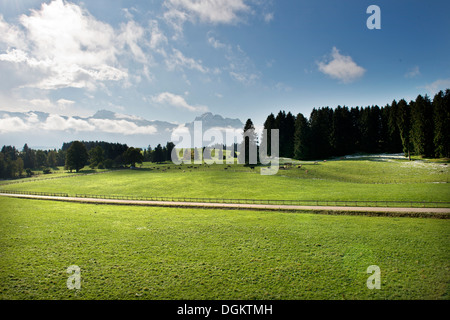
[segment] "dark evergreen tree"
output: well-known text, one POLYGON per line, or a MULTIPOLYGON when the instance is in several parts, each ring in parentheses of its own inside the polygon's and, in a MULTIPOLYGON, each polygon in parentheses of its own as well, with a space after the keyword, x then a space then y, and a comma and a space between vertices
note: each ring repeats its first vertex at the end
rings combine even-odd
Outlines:
POLYGON ((154 151, 153 152, 153 157, 152 162, 159 163, 165 162, 166 156, 161 145, 162 144, 158 144, 154 151))
POLYGON ((56 168, 58 163, 57 158, 57 152, 56 150, 52 150, 47 153, 47 160, 46 165, 51 168, 56 168))
POLYGON ((446 89, 445 95, 441 90, 438 94, 436 94, 433 100, 433 110, 434 114, 433 117, 435 126, 434 131, 434 135, 435 155, 438 157, 445 157, 450 158, 450 89, 446 89))
POLYGON ((309 160, 312 158, 311 149, 311 132, 308 120, 302 115, 304 114, 299 113, 296 118, 294 140, 294 158, 298 160, 309 160))
POLYGON ((377 153, 381 151, 380 145, 381 139, 381 114, 379 106, 372 106, 361 109, 359 126, 360 124, 361 144, 360 143, 361 151, 367 153, 377 153))
POLYGON ((123 156, 124 160, 124 164, 129 165, 132 167, 136 167, 136 163, 142 164, 143 160, 143 157, 142 150, 139 148, 130 147, 127 151, 124 152, 123 156))
POLYGON ((285 127, 286 119, 286 115, 285 111, 279 111, 275 119, 275 123, 274 128, 279 130, 279 154, 280 158, 285 156, 284 150, 286 149, 285 146, 287 138, 286 133, 285 127))
POLYGON ((385 151, 389 153, 397 153, 402 151, 402 142, 399 130, 397 123, 398 113, 398 103, 394 100, 390 106, 386 107, 387 119, 387 138, 385 151))
POLYGON ((6 160, 16 161, 19 156, 19 151, 13 146, 3 146, 1 152, 2 153, 4 154, 6 160))
POLYGON ((434 144, 434 140, 433 105, 427 96, 423 97, 419 95, 414 102, 411 103, 411 141, 416 155, 427 157, 433 157, 435 149, 434 144))
POLYGON ((331 138, 331 144, 333 148, 333 155, 337 156, 341 156, 349 154, 352 152, 353 137, 352 136, 352 121, 350 112, 348 108, 344 106, 345 107, 338 106, 333 113, 332 127, 331 138))
POLYGON ((66 167, 71 171, 75 169, 77 173, 81 169, 87 164, 89 157, 88 152, 85 146, 82 142, 78 141, 74 141, 68 149, 67 151, 66 160, 66 167))
POLYGON ((30 149, 27 144, 25 144, 22 151, 22 156, 24 163, 24 167, 27 168, 31 168, 29 169, 35 168, 35 154, 34 150, 30 149))
POLYGON ((311 155, 313 159, 324 159, 328 158, 333 155, 332 150, 331 141, 330 137, 331 137, 333 110, 328 107, 324 108, 318 109, 313 109, 310 117, 311 139, 311 155))
POLYGON ((261 141, 261 147, 267 156, 271 156, 272 152, 271 147, 271 130, 276 129, 275 119, 275 117, 273 113, 271 113, 267 118, 265 122, 264 123, 264 129, 268 130, 267 131, 263 131, 261 141))
POLYGON ((240 150, 239 158, 239 162, 248 165, 254 165, 258 164, 259 160, 258 144, 258 140, 254 125, 251 119, 248 119, 245 124, 243 132, 243 139, 240 150))
POLYGON ((171 161, 172 157, 172 152, 175 147, 175 144, 172 142, 167 142, 165 149, 165 160, 163 161, 171 161))
POLYGON ((398 106, 397 124, 402 142, 403 151, 407 157, 411 160, 411 142, 410 138, 411 122, 411 114, 410 105, 403 99, 399 101, 398 106))
POLYGON ((294 146, 295 124, 295 115, 294 117, 290 111, 286 115, 284 126, 281 130, 285 131, 284 132, 284 142, 283 149, 279 151, 284 157, 289 158, 293 158, 294 156, 294 146))
POLYGON ((360 121, 361 111, 359 107, 354 107, 350 109, 351 126, 350 130, 351 134, 351 148, 350 154, 361 151, 361 132, 360 121))
POLYGON ((97 167, 100 163, 101 165, 105 159, 104 158, 104 153, 103 149, 99 146, 97 146, 89 151, 90 165, 93 168, 97 167))
POLYGON ((35 156, 35 164, 37 168, 43 168, 47 166, 47 156, 45 151, 43 150, 37 150, 35 156))

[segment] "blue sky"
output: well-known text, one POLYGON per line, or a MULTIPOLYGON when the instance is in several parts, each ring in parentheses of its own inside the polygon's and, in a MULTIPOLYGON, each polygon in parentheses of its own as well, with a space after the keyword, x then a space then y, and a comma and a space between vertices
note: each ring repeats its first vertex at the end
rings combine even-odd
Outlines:
POLYGON ((73 1, 0 0, 0 111, 40 111, 69 116, 89 116, 101 109, 157 120, 184 123, 207 111, 231 118, 252 119, 256 126, 261 126, 268 114, 284 110, 309 116, 312 109, 321 107, 383 105, 402 98, 413 99, 419 94, 427 94, 432 97, 438 90, 450 87, 450 20, 447 15, 450 10, 450 2, 438 0, 425 1, 403 0, 331 0, 311 1, 289 0, 165 0, 141 1, 97 0, 73 1), (368 5, 377 4, 381 10, 381 30, 369 30, 366 26, 368 5))

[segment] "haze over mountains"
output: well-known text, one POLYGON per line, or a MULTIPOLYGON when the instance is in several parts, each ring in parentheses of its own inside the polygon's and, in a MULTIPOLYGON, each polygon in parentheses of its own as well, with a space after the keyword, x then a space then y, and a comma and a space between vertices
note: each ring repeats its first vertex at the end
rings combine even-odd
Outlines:
POLYGON ((64 142, 69 142, 74 140, 115 142, 122 143, 135 147, 146 148, 150 145, 154 147, 159 143, 163 145, 170 141, 173 132, 184 132, 188 130, 192 132, 194 125, 194 121, 202 121, 203 132, 212 128, 223 129, 227 128, 242 130, 244 125, 239 119, 229 119, 209 112, 197 117, 191 123, 180 124, 156 120, 149 120, 136 116, 116 113, 106 110, 101 110, 89 117, 81 117, 75 116, 71 117, 35 111, 23 112, 16 112, 0 111, 0 145, 12 145, 21 149, 26 142, 29 147, 37 149, 59 149, 64 142))

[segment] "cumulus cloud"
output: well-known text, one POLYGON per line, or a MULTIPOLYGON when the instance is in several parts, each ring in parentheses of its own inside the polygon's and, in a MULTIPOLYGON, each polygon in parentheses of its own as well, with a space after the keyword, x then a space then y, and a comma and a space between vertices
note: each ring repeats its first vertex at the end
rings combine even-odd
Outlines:
POLYGON ((88 131, 94 131, 95 127, 92 125, 90 125, 88 121, 80 119, 76 119, 72 117, 67 118, 54 114, 50 114, 47 118, 41 125, 41 129, 49 131, 67 131, 71 130, 79 132, 88 131))
POLYGON ((185 99, 181 96, 168 92, 164 92, 160 94, 159 95, 152 98, 153 101, 159 104, 163 104, 181 109, 182 109, 193 112, 204 112, 209 110, 206 106, 196 105, 198 106, 193 106, 187 103, 185 99))
POLYGON ((133 122, 123 119, 99 119, 89 118, 65 117, 55 114, 51 114, 44 120, 40 121, 37 115, 31 112, 25 118, 15 117, 10 117, 6 115, 0 119, 0 133, 14 133, 27 131, 31 131, 35 133, 41 130, 49 132, 55 131, 78 132, 88 132, 111 133, 127 135, 152 135, 157 133, 156 127, 150 125, 144 126, 140 126, 133 122))
POLYGON ((61 0, 55 0, 49 3, 43 3, 39 10, 31 10, 28 15, 21 15, 17 25, 8 24, 0 15, 0 33, 3 35, 0 40, 0 61, 8 62, 16 65, 23 77, 21 87, 30 87, 48 90, 71 87, 94 90, 106 81, 128 81, 129 73, 128 68, 121 65, 121 57, 125 56, 132 60, 147 66, 149 59, 143 50, 144 46, 155 47, 164 40, 156 31, 149 37, 147 33, 152 31, 153 24, 146 29, 133 21, 121 24, 117 30, 110 25, 98 20, 81 6, 61 0))
POLYGON ((365 74, 366 70, 360 66, 359 66, 353 61, 352 57, 348 56, 341 55, 339 51, 336 47, 333 47, 331 55, 331 59, 327 59, 330 61, 322 61, 317 63, 320 71, 325 74, 344 83, 349 83, 361 77, 365 74))
POLYGON ((0 33, 2 36, 0 42, 2 42, 4 46, 18 48, 23 48, 26 46, 24 40, 24 35, 22 31, 16 26, 11 25, 6 22, 2 14, 0 14, 0 33))
POLYGON ((30 126, 23 120, 18 117, 5 117, 1 119, 0 120, 0 133, 4 134, 5 133, 13 133, 26 131, 30 129, 30 126))

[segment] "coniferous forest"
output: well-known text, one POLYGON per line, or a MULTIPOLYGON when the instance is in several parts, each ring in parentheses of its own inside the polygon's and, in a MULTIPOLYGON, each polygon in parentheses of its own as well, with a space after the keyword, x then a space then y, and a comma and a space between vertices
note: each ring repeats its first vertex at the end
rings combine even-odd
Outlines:
POLYGON ((415 155, 430 158, 450 158, 450 89, 437 93, 432 100, 427 96, 420 95, 413 101, 407 102, 403 99, 384 106, 353 107, 339 106, 334 109, 328 107, 314 108, 308 119, 301 113, 294 115, 290 112, 280 111, 276 116, 271 113, 263 124, 268 133, 262 135, 262 144, 268 141, 268 154, 270 155, 270 129, 280 129, 280 156, 300 160, 313 160, 344 156, 356 153, 403 153, 407 156, 415 155))

